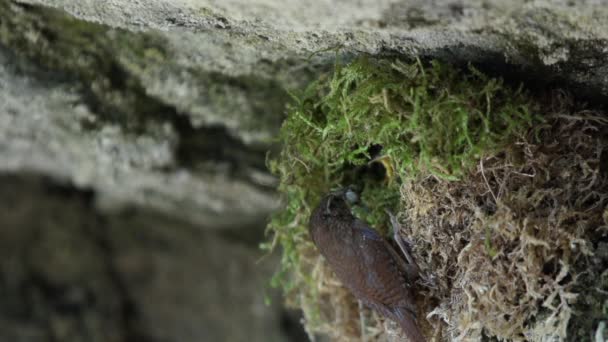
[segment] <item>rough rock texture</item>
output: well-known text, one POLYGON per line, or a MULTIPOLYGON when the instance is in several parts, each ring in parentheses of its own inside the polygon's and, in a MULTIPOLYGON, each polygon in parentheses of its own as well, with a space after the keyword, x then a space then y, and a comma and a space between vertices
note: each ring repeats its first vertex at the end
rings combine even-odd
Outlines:
POLYGON ((9 304, 0 308, 0 336, 4 340, 123 340, 144 339, 170 341, 220 339, 225 322, 206 307, 226 306, 226 315, 242 314, 229 319, 242 325, 249 339, 277 327, 269 338, 280 339, 277 307, 261 309, 261 281, 269 274, 250 263, 260 255, 235 243, 257 243, 267 215, 277 207, 274 178, 265 170, 266 152, 275 149, 273 139, 280 125, 289 91, 305 84, 332 66, 337 55, 347 59, 363 53, 440 59, 458 64, 472 62, 485 71, 537 86, 559 83, 579 96, 602 104, 608 97, 608 1, 531 1, 369 0, 351 1, 205 0, 104 1, 56 0, 0 1, 0 165, 2 192, 19 198, 3 197, 0 235, 2 259, 0 300, 9 304), (59 182, 69 184, 69 194, 48 195, 44 187, 59 182), (123 209, 135 207, 134 219, 122 218, 123 209), (225 286, 232 283, 251 285, 244 289, 225 286), (206 272, 194 273, 199 260, 206 272), (237 300, 249 309, 237 310, 237 300), (236 301, 220 300, 219 293, 236 301), (212 297, 198 297, 202 290, 212 297))
POLYGON ((582 95, 601 98, 608 95, 608 68, 603 61, 608 57, 608 10, 602 4, 526 2, 522 3, 437 1, 420 3, 416 1, 361 1, 355 6, 344 0, 334 4, 318 1, 299 2, 181 1, 126 2, 67 1, 0 1, 0 41, 3 64, 1 118, 12 131, 0 136, 3 148, 1 169, 13 171, 33 168, 98 190, 106 204, 135 203, 212 227, 258 222, 276 206, 271 190, 274 183, 264 169, 264 158, 281 121, 288 90, 302 85, 334 62, 336 52, 348 56, 364 53, 435 57, 457 63, 474 62, 496 73, 517 74, 540 83, 563 82, 582 95), (75 19, 62 12, 25 3, 56 7, 81 19, 75 19), (33 130, 40 131, 43 139, 33 137, 33 130))
POLYGON ((156 214, 135 209, 124 210, 110 215, 102 215, 94 209, 94 195, 91 191, 81 190, 34 175, 0 176, 0 209, 3 213, 0 234, 0 297, 3 304, 0 313, 0 341, 280 341, 288 340, 287 332, 282 328, 290 318, 280 309, 280 300, 275 297, 271 306, 265 304, 265 288, 273 268, 270 262, 257 263, 260 256, 255 249, 181 222, 164 218, 156 214))

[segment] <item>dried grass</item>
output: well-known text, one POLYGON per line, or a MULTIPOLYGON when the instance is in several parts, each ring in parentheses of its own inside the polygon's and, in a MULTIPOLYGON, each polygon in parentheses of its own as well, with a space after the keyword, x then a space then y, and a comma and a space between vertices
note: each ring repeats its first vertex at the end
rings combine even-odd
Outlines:
POLYGON ((421 177, 402 186, 403 220, 403 234, 415 240, 414 252, 421 267, 426 273, 421 292, 429 306, 428 318, 436 335, 451 340, 477 340, 483 335, 496 337, 502 340, 528 340, 532 341, 563 340, 567 337, 566 329, 572 314, 572 305, 578 294, 573 291, 580 270, 574 269, 575 262, 581 257, 591 255, 592 244, 588 236, 604 224, 602 217, 608 197, 608 185, 605 175, 600 174, 600 155, 606 144, 604 132, 607 120, 584 113, 577 116, 556 115, 535 131, 540 141, 534 143, 532 137, 522 137, 506 151, 484 158, 473 172, 459 182, 450 182, 431 177, 421 177))

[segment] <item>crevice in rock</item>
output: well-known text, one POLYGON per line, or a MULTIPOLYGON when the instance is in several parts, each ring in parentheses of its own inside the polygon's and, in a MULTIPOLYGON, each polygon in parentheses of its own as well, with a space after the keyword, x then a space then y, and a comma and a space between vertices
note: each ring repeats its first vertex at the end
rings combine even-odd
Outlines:
POLYGON ((247 302, 240 317, 250 320, 248 327, 255 328, 256 341, 267 336, 288 336, 280 328, 279 300, 270 307, 263 307, 263 284, 270 273, 272 258, 268 258, 262 267, 254 262, 261 254, 247 241, 237 241, 240 235, 228 242, 221 233, 205 231, 187 222, 180 222, 152 210, 133 207, 124 211, 109 213, 100 212, 95 206, 96 194, 89 189, 79 189, 72 184, 39 174, 25 173, 20 174, 0 174, 0 208, 7 214, 2 217, 0 233, 0 301, 5 304, 0 307, 0 340, 20 340, 24 334, 38 334, 40 341, 91 342, 111 341, 122 342, 184 341, 183 336, 194 336, 195 341, 205 336, 231 336, 231 332, 215 326, 209 332, 204 328, 222 321, 221 315, 235 312, 238 308, 231 297, 222 298, 222 294, 230 293, 247 302), (234 278, 243 279, 255 276, 255 282, 222 283, 234 278), (218 316, 213 316, 214 305, 227 310, 218 316), (254 317, 249 317, 252 305, 256 307, 254 317), (206 297, 215 298, 212 303, 205 302, 206 297), (248 272, 249 276, 240 276, 240 272, 248 272))
POLYGON ((303 327, 302 322, 303 318, 301 312, 296 310, 291 309, 284 309, 281 313, 281 328, 286 335, 290 337, 290 341, 295 342, 305 342, 309 341, 309 337, 303 327))
MULTIPOLYGON (((84 235, 88 237, 97 248, 100 253, 100 257, 105 267, 105 273, 111 284, 120 306, 119 316, 116 320, 120 323, 124 342, 150 342, 154 340, 143 333, 138 327, 139 310, 129 292, 128 287, 118 271, 114 263, 115 257, 115 248, 110 241, 107 227, 110 223, 106 217, 97 212, 94 207, 95 193, 89 189, 79 189, 70 184, 61 184, 45 178, 44 183, 46 191, 54 196, 61 197, 67 200, 76 201, 84 204, 87 210, 86 215, 90 215, 91 223, 81 227, 84 235)), ((93 294, 88 293, 87 302, 79 303, 77 307, 61 301, 54 307, 59 311, 76 311, 72 314, 79 315, 78 308, 85 308, 94 301, 103 301, 103 298, 95 298, 93 294)), ((45 284, 45 279, 35 275, 34 283, 42 287, 48 299, 52 301, 63 296, 58 296, 59 292, 66 291, 61 288, 55 288, 49 284, 45 284)))
POLYGON ((120 317, 121 327, 123 332, 124 342, 151 342, 154 340, 141 331, 138 326, 139 309, 129 292, 128 287, 118 271, 114 263, 115 255, 115 248, 108 239, 106 227, 107 221, 100 214, 95 214, 96 220, 100 225, 94 230, 88 232, 91 238, 101 251, 107 274, 113 285, 121 303, 120 317))
MULTIPOLYGON (((5 250, 3 259, 13 260, 13 268, 1 268, 3 277, 21 279, 15 287, 0 288, 0 296, 14 297, 16 293, 23 309, 18 316, 23 323, 37 326, 45 331, 46 339, 50 341, 79 341, 83 340, 98 341, 111 336, 125 342, 152 341, 137 331, 137 309, 126 288, 123 280, 113 265, 113 250, 107 239, 104 220, 93 207, 94 193, 88 189, 78 189, 70 184, 58 182, 47 177, 33 174, 1 174, 0 179, 0 194, 18 188, 19 194, 12 200, 18 203, 15 209, 19 214, 11 221, 3 222, 2 239, 17 239, 19 245, 14 248, 17 255, 5 250), (98 274, 94 270, 102 263, 105 270, 98 274)), ((12 311, 3 309, 0 315, 8 314, 14 319, 12 311)))

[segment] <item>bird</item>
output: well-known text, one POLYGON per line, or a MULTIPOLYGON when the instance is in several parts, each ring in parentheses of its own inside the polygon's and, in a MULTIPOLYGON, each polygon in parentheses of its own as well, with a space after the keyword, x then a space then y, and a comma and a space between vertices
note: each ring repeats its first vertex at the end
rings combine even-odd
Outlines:
POLYGON ((416 322, 416 311, 414 293, 414 286, 420 270, 406 248, 406 242, 398 234, 398 223, 395 217, 388 212, 394 231, 396 242, 404 254, 406 261, 401 257, 384 237, 366 223, 353 215, 349 205, 358 202, 358 195, 349 188, 343 188, 325 195, 311 214, 309 221, 309 233, 312 241, 342 284, 363 304, 399 324, 405 335, 411 342, 422 342, 426 341, 416 322))

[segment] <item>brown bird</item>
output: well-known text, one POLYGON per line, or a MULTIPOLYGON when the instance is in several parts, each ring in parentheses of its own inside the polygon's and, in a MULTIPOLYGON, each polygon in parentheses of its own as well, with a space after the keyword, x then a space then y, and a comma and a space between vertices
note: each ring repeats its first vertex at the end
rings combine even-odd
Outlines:
POLYGON ((425 340, 416 323, 415 302, 413 294, 413 287, 418 274, 418 268, 408 251, 402 238, 398 236, 396 219, 389 213, 394 228, 396 241, 406 257, 407 262, 401 258, 389 242, 367 224, 352 214, 348 202, 352 203, 358 200, 357 195, 348 188, 330 193, 323 198, 310 217, 309 230, 312 240, 342 283, 364 304, 386 317, 395 321, 400 325, 405 335, 411 342, 424 342, 425 340))

